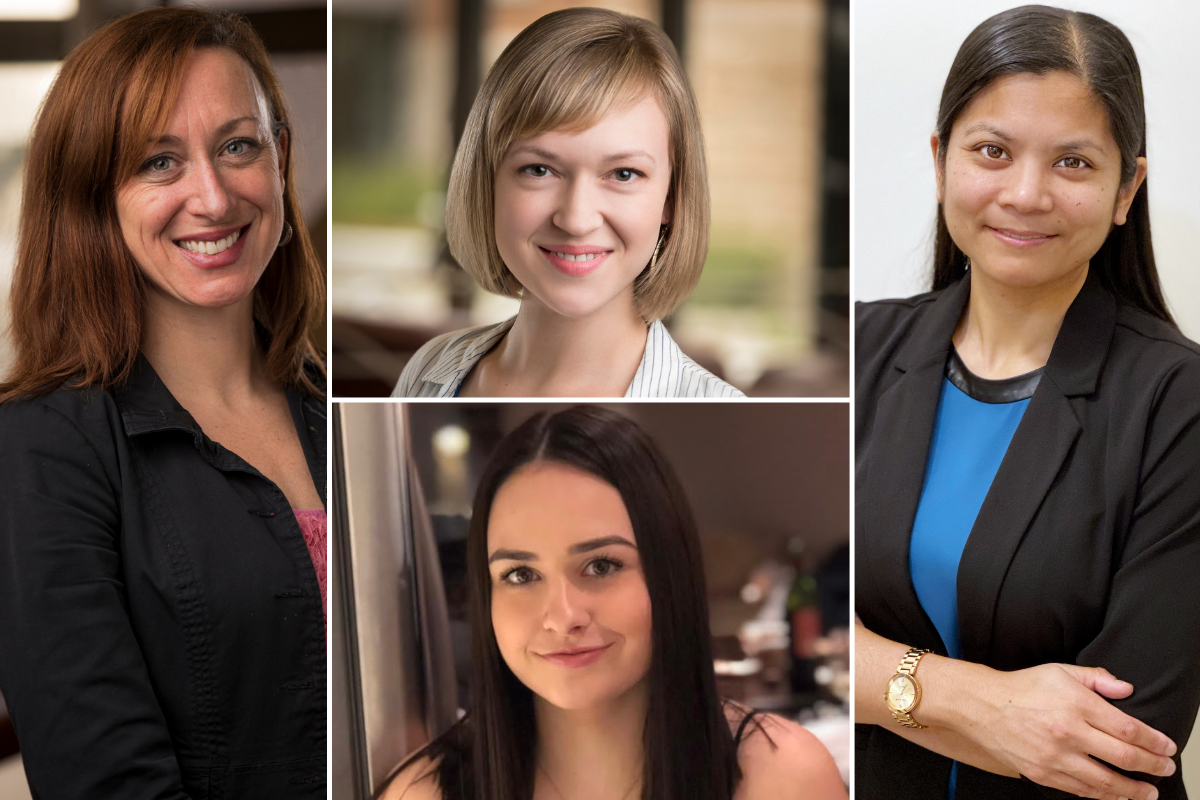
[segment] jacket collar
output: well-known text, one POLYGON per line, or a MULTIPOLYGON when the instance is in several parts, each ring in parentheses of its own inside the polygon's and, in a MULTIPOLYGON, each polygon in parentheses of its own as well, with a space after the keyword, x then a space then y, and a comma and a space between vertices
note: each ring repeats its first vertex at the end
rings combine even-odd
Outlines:
MULTIPOLYGON (((1056 385, 1065 397, 1086 395, 1094 392, 1115 330, 1117 311, 1116 300, 1101 285, 1095 270, 1089 272, 1084 285, 1068 309, 1043 374, 1056 385)), ((933 307, 915 327, 913 333, 897 355, 895 366, 902 371, 907 371, 936 358, 943 363, 949 352, 952 336, 969 298, 971 277, 969 271, 967 276, 942 292, 934 302, 933 307)))

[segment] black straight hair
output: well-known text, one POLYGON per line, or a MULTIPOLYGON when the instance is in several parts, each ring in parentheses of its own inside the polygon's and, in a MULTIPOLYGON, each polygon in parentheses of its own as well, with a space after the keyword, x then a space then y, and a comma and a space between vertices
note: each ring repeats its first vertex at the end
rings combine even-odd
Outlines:
MULTIPOLYGON (((1026 5, 999 13, 977 26, 961 45, 945 83, 938 112, 939 162, 944 167, 946 149, 954 123, 972 100, 1001 76, 1022 73, 1045 75, 1053 70, 1069 73, 1084 82, 1106 113, 1110 129, 1121 155, 1121 185, 1127 185, 1136 175, 1137 157, 1146 155, 1146 118, 1139 65, 1131 43, 1120 29, 1096 15, 1039 5, 1026 5)), ((1102 286, 1121 301, 1174 325, 1162 295, 1151 240, 1147 182, 1142 183, 1132 202, 1125 225, 1113 225, 1100 250, 1092 257, 1089 269, 1097 274, 1102 286)), ((951 239, 940 202, 937 211, 932 289, 942 289, 965 276, 969 259, 951 239)))
POLYGON ((467 546, 471 643, 471 710, 455 726, 400 764, 393 776, 423 757, 431 762, 444 800, 531 800, 534 791, 536 731, 533 693, 512 673, 500 654, 491 621, 491 578, 487 563, 487 527, 494 497, 501 486, 521 467, 539 461, 559 462, 595 475, 618 489, 631 520, 652 607, 652 656, 648 675, 650 700, 643 735, 644 758, 642 800, 730 800, 741 778, 736 752, 747 722, 762 730, 751 711, 733 735, 717 690, 713 668, 707 599, 699 537, 686 495, 673 472, 648 435, 624 415, 600 407, 577 406, 567 410, 535 415, 500 442, 477 487, 467 546))

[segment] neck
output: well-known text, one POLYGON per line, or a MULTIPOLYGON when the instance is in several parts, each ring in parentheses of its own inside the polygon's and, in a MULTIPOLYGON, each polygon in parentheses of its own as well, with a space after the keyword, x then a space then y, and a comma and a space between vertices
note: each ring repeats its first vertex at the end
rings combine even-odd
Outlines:
POLYGON ((148 293, 140 348, 159 377, 176 398, 187 407, 185 398, 234 407, 262 388, 264 380, 263 357, 257 342, 252 313, 252 296, 227 308, 214 309, 186 306, 162 297, 152 288, 148 293))
POLYGON ((1007 378, 1045 367, 1066 313, 1086 281, 1089 265, 1085 265, 1051 282, 1032 287, 1011 287, 991 281, 982 270, 972 268, 969 303, 952 339, 960 356, 970 370, 981 377, 992 379, 1007 378))
POLYGON ((561 800, 627 800, 640 797, 637 787, 641 784, 643 764, 643 735, 648 704, 647 690, 644 681, 616 700, 599 707, 585 710, 563 710, 535 697, 535 713, 538 733, 537 760, 544 776, 548 776, 553 791, 538 796, 562 795, 561 800))
POLYGON ((496 355, 497 377, 507 385, 518 384, 532 395, 549 396, 622 396, 628 387, 642 359, 648 334, 647 325, 635 311, 631 286, 626 293, 592 314, 582 317, 568 317, 555 312, 531 296, 523 299, 514 325, 498 346, 496 355))

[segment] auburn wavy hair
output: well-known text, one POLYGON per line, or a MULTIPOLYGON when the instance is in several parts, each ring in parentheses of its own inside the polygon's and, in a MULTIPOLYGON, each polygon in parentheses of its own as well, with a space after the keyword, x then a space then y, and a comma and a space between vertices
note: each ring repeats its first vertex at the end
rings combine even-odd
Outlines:
MULTIPOLYGON (((37 116, 27 154, 15 271, 10 296, 11 334, 16 356, 13 371, 0 386, 0 402, 45 393, 70 381, 72 386, 106 388, 124 382, 138 357, 142 332, 146 282, 121 233, 116 210, 116 190, 136 173, 146 144, 162 130, 173 108, 189 56, 200 47, 228 47, 249 65, 268 99, 276 138, 290 128, 286 102, 263 43, 246 20, 235 14, 191 8, 152 8, 117 19, 90 35, 67 56, 37 116)), ((255 290, 254 315, 265 337, 267 374, 276 382, 318 397, 326 392, 312 378, 323 374, 320 351, 310 334, 324 312, 324 274, 301 216, 292 158, 285 165, 284 208, 294 236, 274 253, 255 290)))

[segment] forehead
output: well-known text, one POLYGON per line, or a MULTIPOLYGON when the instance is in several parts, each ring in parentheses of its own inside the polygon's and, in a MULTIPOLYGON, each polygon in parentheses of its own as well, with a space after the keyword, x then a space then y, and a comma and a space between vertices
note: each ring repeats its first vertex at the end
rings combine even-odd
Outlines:
POLYGON ((987 125, 1012 133, 1022 139, 1062 141, 1068 139, 1086 138, 1104 147, 1110 146, 1115 151, 1117 146, 1109 130, 1106 112, 1083 81, 1074 75, 1059 71, 1053 71, 1043 75, 1021 73, 999 77, 974 97, 955 122, 952 136, 965 134, 969 129, 987 125))
POLYGON ((619 491, 601 478, 574 467, 551 461, 540 461, 521 467, 501 485, 493 501, 488 524, 488 553, 500 548, 530 550, 545 557, 561 555, 573 544, 602 536, 621 535, 634 541, 632 525, 619 491))
POLYGON ((525 146, 564 151, 563 155, 594 155, 604 156, 619 152, 648 151, 657 159, 665 157, 669 150, 669 123, 655 92, 644 92, 631 101, 615 105, 593 120, 589 116, 573 122, 564 123, 547 130, 540 130, 517 137, 507 151, 511 154, 525 146))
POLYGON ((265 123, 269 113, 265 93, 249 65, 236 53, 226 48, 199 48, 190 55, 184 67, 178 94, 167 121, 167 130, 187 127, 199 121, 210 121, 218 125, 238 116, 251 116, 265 123))

